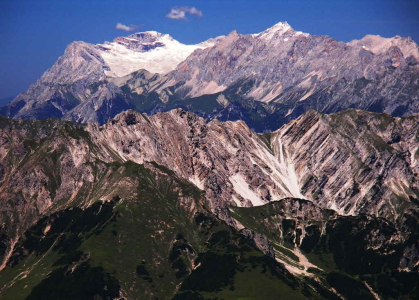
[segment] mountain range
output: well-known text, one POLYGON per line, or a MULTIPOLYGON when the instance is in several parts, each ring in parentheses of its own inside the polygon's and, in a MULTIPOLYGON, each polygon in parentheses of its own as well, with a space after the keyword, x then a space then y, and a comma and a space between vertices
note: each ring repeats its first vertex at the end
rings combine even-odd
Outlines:
POLYGON ((294 30, 287 22, 281 22, 259 34, 240 35, 237 31, 193 45, 184 45, 168 35, 152 31, 137 33, 97 45, 81 42, 72 42, 53 66, 26 91, 0 110, 0 158, 0 299, 88 300, 109 299, 191 300, 238 299, 297 299, 370 300, 419 299, 419 48, 411 38, 369 36, 346 43, 294 30))
POLYGON ((43 119, 52 117, 81 122, 96 122, 102 124, 124 110, 131 109, 151 114, 176 108, 181 108, 191 111, 208 120, 216 118, 220 120, 243 120, 253 129, 259 132, 276 130, 284 124, 311 109, 326 113, 338 112, 348 108, 362 109, 374 112, 384 112, 397 116, 407 116, 419 112, 418 102, 419 88, 419 48, 412 39, 399 37, 385 38, 370 35, 348 43, 340 42, 326 36, 315 36, 294 30, 287 22, 281 22, 258 34, 241 35, 235 31, 196 45, 183 45, 169 36, 152 31, 134 34, 128 37, 116 38, 114 42, 94 45, 83 42, 75 42, 69 45, 64 54, 28 91, 17 96, 12 103, 2 108, 0 113, 9 117, 24 119, 43 119))

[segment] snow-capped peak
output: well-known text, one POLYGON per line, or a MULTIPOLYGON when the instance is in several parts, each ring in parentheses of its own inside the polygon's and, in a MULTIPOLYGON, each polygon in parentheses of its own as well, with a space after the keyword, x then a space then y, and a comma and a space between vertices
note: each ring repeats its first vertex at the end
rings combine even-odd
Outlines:
POLYGON ((168 34, 163 34, 156 31, 147 31, 143 32, 139 32, 131 35, 126 38, 129 38, 136 39, 136 40, 145 42, 148 41, 168 40, 175 40, 168 34))
POLYGON ((280 22, 258 34, 253 35, 266 40, 269 40, 276 36, 281 36, 288 35, 286 36, 305 35, 309 35, 304 33, 300 31, 296 31, 287 23, 289 22, 280 22))
POLYGON ((280 22, 258 34, 256 34, 258 37, 266 39, 271 39, 273 36, 278 35, 282 35, 289 30, 292 30, 291 26, 286 22, 280 22))
POLYGON ((288 23, 288 22, 284 21, 286 22, 279 22, 273 26, 267 29, 266 31, 275 32, 279 31, 284 32, 292 28, 288 23))
POLYGON ((135 35, 138 34, 148 34, 156 36, 160 36, 167 35, 169 34, 163 34, 156 31, 144 31, 146 32, 141 32, 135 33, 135 35))
POLYGON ((202 49, 213 46, 216 39, 196 45, 186 45, 179 42, 167 34, 163 34, 155 31, 147 31, 133 34, 127 37, 116 37, 113 42, 107 42, 97 45, 98 50, 100 51, 101 55, 109 69, 105 71, 106 75, 112 77, 120 77, 125 76, 140 69, 145 69, 150 72, 155 73, 166 73, 174 70, 179 63, 184 60, 196 49, 202 49))

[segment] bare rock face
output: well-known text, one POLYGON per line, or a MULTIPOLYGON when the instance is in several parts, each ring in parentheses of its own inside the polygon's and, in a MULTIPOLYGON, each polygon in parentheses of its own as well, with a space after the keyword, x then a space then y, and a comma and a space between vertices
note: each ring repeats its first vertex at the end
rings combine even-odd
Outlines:
POLYGON ((168 168, 173 171, 179 176, 188 180, 206 192, 207 197, 211 200, 212 209, 222 215, 228 220, 226 209, 228 205, 250 206, 263 204, 271 200, 289 196, 298 197, 303 197, 299 190, 298 183, 292 164, 286 164, 284 156, 277 158, 271 151, 268 144, 242 122, 220 122, 215 120, 207 124, 204 119, 179 109, 151 116, 147 116, 131 111, 120 114, 110 122, 103 126, 91 125, 87 127, 94 143, 100 147, 104 156, 142 163, 148 161, 153 161, 168 168))
POLYGON ((395 118, 388 115, 351 110, 329 116, 312 111, 271 134, 259 135, 253 132, 242 122, 220 122, 216 120, 207 123, 201 118, 182 110, 174 110, 168 113, 159 113, 149 117, 131 111, 123 113, 104 126, 89 125, 88 130, 95 144, 100 147, 102 155, 139 163, 154 161, 172 170, 179 176, 188 180, 205 191, 214 211, 224 219, 230 220, 226 206, 255 206, 286 197, 293 197, 311 200, 321 207, 332 209, 343 215, 356 215, 363 213, 385 218, 401 226, 418 207, 418 121, 417 117, 395 118))
POLYGON ((296 172, 300 180, 302 193, 309 199, 322 206, 333 209, 344 215, 364 213, 384 217, 394 222, 410 209, 417 209, 418 189, 418 117, 393 118, 385 114, 377 114, 354 110, 349 110, 337 114, 325 115, 312 111, 307 113, 274 133, 274 137, 278 136, 282 141, 289 154, 289 158, 295 165, 296 172))
POLYGON ((196 97, 203 94, 202 90, 208 89, 207 94, 211 94, 223 91, 237 83, 243 80, 247 83, 241 85, 243 98, 252 99, 262 102, 268 102, 287 103, 292 94, 296 103, 304 101, 324 88, 332 86, 344 79, 342 83, 347 85, 358 79, 373 81, 381 77, 386 73, 389 66, 397 68, 402 66, 408 57, 412 63, 419 58, 419 50, 414 41, 408 38, 399 38, 371 40, 367 38, 349 43, 339 42, 327 36, 314 36, 296 31, 286 23, 280 23, 259 34, 247 35, 241 35, 236 32, 232 32, 213 47, 192 53, 177 69, 167 76, 177 82, 185 82, 178 90, 188 90, 187 97, 196 97))
POLYGON ((384 53, 393 47, 393 48, 397 47, 401 53, 402 56, 407 57, 412 56, 419 59, 419 51, 417 47, 414 47, 414 41, 410 37, 406 38, 403 38, 399 36, 396 36, 392 38, 384 38, 378 35, 367 35, 359 40, 354 40, 348 43, 348 45, 361 47, 366 50, 372 52, 376 54, 380 54, 384 53))
POLYGON ((269 241, 265 236, 253 231, 246 228, 242 228, 244 229, 240 230, 240 234, 241 234, 248 238, 253 240, 258 248, 266 255, 270 257, 275 258, 275 254, 272 246, 269 242, 269 241))

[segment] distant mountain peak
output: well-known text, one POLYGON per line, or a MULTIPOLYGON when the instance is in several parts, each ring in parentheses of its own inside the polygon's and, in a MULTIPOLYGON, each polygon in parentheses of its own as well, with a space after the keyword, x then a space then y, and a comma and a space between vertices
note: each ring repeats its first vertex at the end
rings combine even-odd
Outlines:
POLYGON ((300 31, 296 31, 290 26, 288 22, 284 21, 285 22, 281 22, 277 23, 271 27, 262 32, 254 35, 264 39, 269 40, 275 37, 276 36, 282 36, 287 35, 291 36, 300 35, 309 35, 300 31))
POLYGON ((147 31, 143 32, 139 32, 131 35, 125 38, 129 38, 137 40, 143 42, 152 42, 165 39, 170 40, 175 40, 168 34, 166 34, 160 33, 156 31, 147 31))
POLYGON ((106 75, 112 77, 120 77, 125 76, 140 69, 146 69, 153 73, 166 73, 173 70, 183 60, 196 49, 202 49, 213 45, 214 42, 203 43, 196 45, 189 45, 183 44, 176 40, 168 34, 160 33, 156 31, 148 31, 144 32, 139 32, 126 37, 116 37, 113 42, 107 42, 97 45, 101 55, 109 68, 106 72, 106 75))
POLYGON ((289 22, 283 21, 285 22, 279 22, 274 25, 266 30, 267 31, 285 31, 293 28, 287 23, 289 22))
POLYGON ((357 46, 372 52, 375 54, 379 54, 387 52, 391 47, 395 46, 399 48, 403 54, 404 58, 411 56, 416 57, 414 58, 419 59, 419 48, 415 41, 408 37, 404 37, 396 36, 389 38, 382 37, 379 35, 367 35, 362 38, 358 40, 353 40, 348 43, 348 45, 353 46, 357 46))
POLYGON ((230 36, 237 36, 240 34, 236 31, 238 30, 234 30, 232 31, 227 35, 230 36))

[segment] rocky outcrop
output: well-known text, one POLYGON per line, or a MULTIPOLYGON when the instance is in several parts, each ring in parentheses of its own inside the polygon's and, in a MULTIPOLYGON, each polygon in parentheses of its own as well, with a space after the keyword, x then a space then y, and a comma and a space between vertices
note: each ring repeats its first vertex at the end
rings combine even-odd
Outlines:
POLYGON ((272 258, 275 258, 275 254, 272 246, 266 236, 265 236, 253 231, 246 228, 244 228, 238 232, 241 232, 239 233, 250 239, 254 241, 256 246, 266 255, 272 258))

